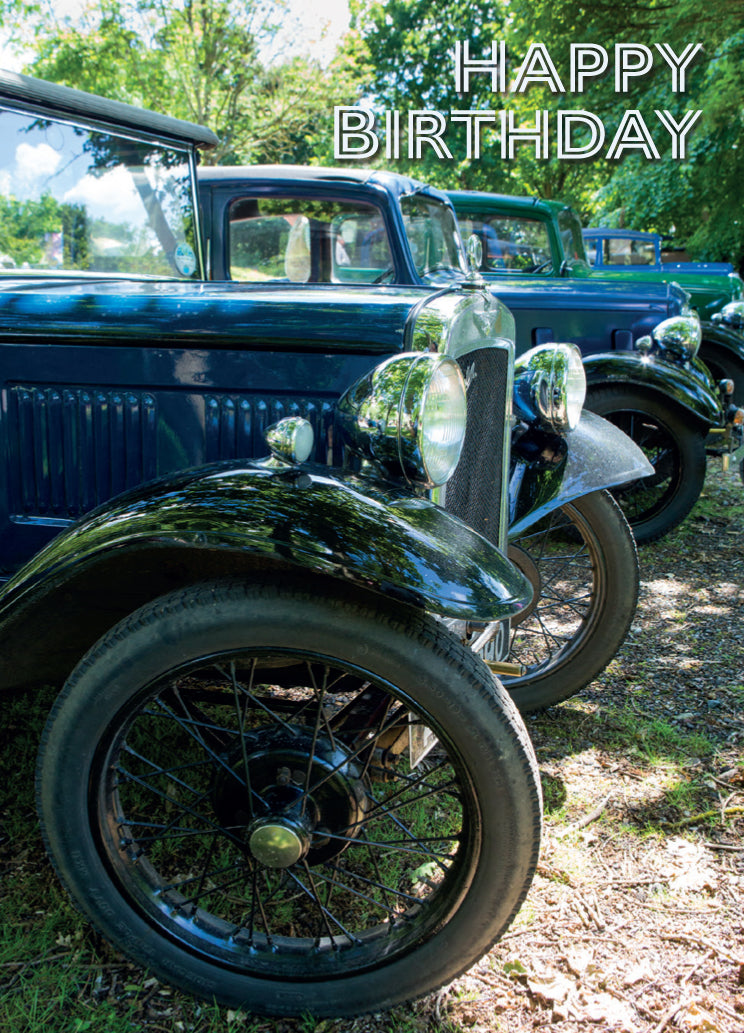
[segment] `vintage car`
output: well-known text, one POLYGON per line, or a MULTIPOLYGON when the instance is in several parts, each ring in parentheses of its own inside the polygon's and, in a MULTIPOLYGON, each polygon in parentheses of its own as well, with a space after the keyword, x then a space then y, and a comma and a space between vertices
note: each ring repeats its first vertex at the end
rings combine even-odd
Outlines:
MULTIPOLYGON (((617 424, 643 448, 655 467, 655 476, 623 487, 617 494, 639 542, 655 539, 685 518, 702 488, 706 469, 705 440, 711 430, 717 431, 716 448, 728 448, 729 428, 717 385, 713 383, 705 367, 695 362, 699 330, 697 317, 687 314, 685 293, 668 284, 638 285, 570 280, 490 277, 490 265, 484 260, 484 273, 493 291, 515 316, 517 354, 549 341, 570 341, 581 347, 588 384, 587 407, 617 424)), ((442 290, 463 278, 467 265, 449 201, 444 194, 407 177, 365 170, 273 166, 265 167, 199 168, 199 188, 211 278, 269 283, 294 282, 383 285, 390 284, 425 284, 442 290)), ((552 259, 549 246, 522 239, 521 270, 540 268, 552 259)), ((495 254, 495 240, 483 239, 484 253, 495 254)), ((465 221, 466 233, 481 226, 481 220, 465 221)), ((577 241, 585 265, 579 227, 577 241)))
MULTIPOLYGON (((528 616, 540 578, 525 549, 520 567, 506 559, 508 523, 525 531, 577 504, 568 537, 611 507, 610 495, 589 489, 644 476, 651 470, 638 449, 609 424, 580 416, 585 382, 580 359, 570 345, 540 346, 514 364, 514 320, 473 274, 442 288, 207 283, 196 196, 197 151, 217 142, 203 127, 2 71, 0 159, 0 399, 0 688, 32 692, 40 682, 63 682, 41 743, 37 781, 40 820, 52 864, 81 911, 120 949, 166 981, 227 1005, 266 1014, 346 1015, 387 1007, 445 984, 485 952, 519 910, 537 863, 542 805, 535 757, 518 712, 494 675, 509 648, 509 624, 528 616)), ((611 639, 632 618, 637 557, 618 511, 610 560, 630 583, 619 604, 591 600, 560 648, 558 665, 587 643, 604 648, 599 619, 611 639)), ((572 550, 594 566, 599 555, 593 529, 572 550)))
MULTIPOLYGON (((711 268, 690 270, 683 267, 656 268, 634 264, 612 267, 605 265, 593 270, 587 259, 582 228, 579 218, 569 206, 557 201, 472 192, 451 192, 450 196, 461 219, 469 226, 482 227, 488 223, 508 238, 527 239, 533 243, 538 258, 535 262, 523 261, 518 272, 537 276, 599 279, 609 287, 618 280, 638 286, 674 282, 689 295, 691 305, 699 314, 701 321, 701 341, 698 354, 716 380, 734 381, 734 391, 731 397, 736 406, 744 406, 744 336, 739 331, 744 302, 744 284, 736 271, 711 268)), ((515 271, 497 259, 489 260, 484 260, 484 275, 498 282, 500 277, 515 271)))
POLYGON ((733 264, 725 262, 700 262, 678 259, 679 251, 664 250, 664 239, 661 234, 620 228, 592 227, 581 229, 588 261, 598 274, 606 268, 626 267, 625 271, 632 273, 640 266, 658 271, 711 273, 727 275, 735 272, 733 264))

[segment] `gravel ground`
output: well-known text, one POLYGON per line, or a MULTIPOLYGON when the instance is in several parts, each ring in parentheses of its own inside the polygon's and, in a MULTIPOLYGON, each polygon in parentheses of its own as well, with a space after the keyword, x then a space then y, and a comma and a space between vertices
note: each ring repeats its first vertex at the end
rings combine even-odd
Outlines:
POLYGON ((660 1032, 665 1029, 733 1033, 744 1030, 744 631, 744 489, 733 472, 722 478, 717 463, 708 478, 705 495, 679 532, 640 551, 642 588, 637 615, 625 644, 606 672, 574 700, 529 721, 546 791, 546 833, 537 877, 518 920, 489 956, 436 1000, 433 1010, 460 1028, 518 1033, 534 1028, 660 1032))

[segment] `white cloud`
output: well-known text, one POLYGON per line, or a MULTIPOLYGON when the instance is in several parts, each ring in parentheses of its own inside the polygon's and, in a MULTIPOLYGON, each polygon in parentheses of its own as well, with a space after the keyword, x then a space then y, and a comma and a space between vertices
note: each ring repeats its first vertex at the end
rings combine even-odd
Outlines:
POLYGON ((13 182, 17 191, 22 195, 27 193, 43 179, 50 177, 57 169, 61 161, 61 155, 53 148, 46 143, 41 143, 34 145, 25 142, 18 145, 15 152, 15 160, 16 164, 13 174, 13 182))
POLYGON ((76 185, 67 190, 62 199, 64 202, 84 204, 92 217, 104 217, 111 223, 126 222, 132 225, 142 225, 145 215, 143 204, 133 184, 128 170, 123 167, 117 167, 98 176, 86 174, 76 185))

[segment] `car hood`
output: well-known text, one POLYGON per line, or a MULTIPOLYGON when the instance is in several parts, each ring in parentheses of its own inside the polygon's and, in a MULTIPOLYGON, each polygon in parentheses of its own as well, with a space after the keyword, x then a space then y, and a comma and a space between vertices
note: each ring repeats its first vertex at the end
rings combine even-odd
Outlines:
POLYGON ((508 308, 522 309, 536 306, 576 310, 632 309, 641 307, 672 314, 679 312, 688 300, 686 292, 674 284, 663 282, 656 284, 577 279, 567 278, 513 278, 509 276, 493 275, 485 277, 489 288, 508 308))
POLYGON ((59 278, 14 278, 0 280, 0 333, 35 337, 96 338, 105 333, 108 343, 131 343, 131 338, 146 336, 149 341, 165 344, 224 340, 227 346, 245 343, 275 349, 319 346, 323 349, 383 351, 402 348, 405 324, 415 308, 432 293, 427 288, 310 286, 247 286, 243 284, 166 281, 123 281, 59 278))

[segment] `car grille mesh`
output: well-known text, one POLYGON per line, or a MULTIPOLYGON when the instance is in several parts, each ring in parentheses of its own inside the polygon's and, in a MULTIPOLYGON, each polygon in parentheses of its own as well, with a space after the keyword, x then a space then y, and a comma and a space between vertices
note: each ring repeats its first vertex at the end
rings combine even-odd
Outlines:
POLYGON ((505 543, 505 529, 502 525, 501 515, 504 484, 503 463, 508 417, 507 393, 508 389, 509 351, 503 347, 476 350, 458 359, 467 387, 467 430, 461 458, 451 479, 447 482, 444 501, 445 508, 497 545, 503 547, 505 543))

